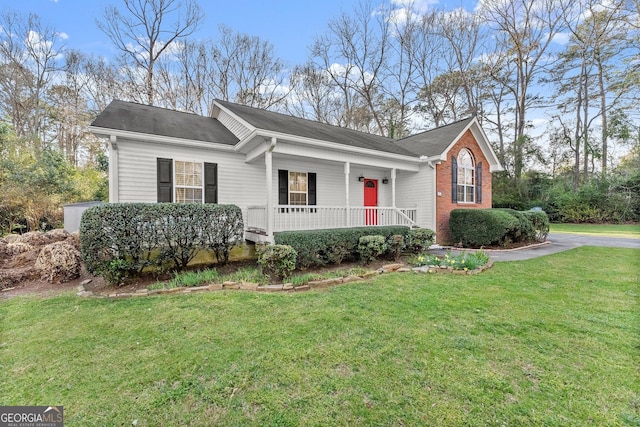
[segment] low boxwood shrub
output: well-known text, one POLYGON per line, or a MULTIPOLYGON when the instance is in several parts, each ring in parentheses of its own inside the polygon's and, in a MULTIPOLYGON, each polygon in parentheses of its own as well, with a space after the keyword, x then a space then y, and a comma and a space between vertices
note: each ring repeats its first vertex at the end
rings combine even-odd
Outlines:
POLYGON ((358 245, 360 237, 368 235, 383 235, 385 240, 394 235, 401 235, 405 240, 409 231, 409 227, 403 226, 377 226, 373 227, 361 227, 299 231, 290 231, 275 233, 275 244, 284 244, 292 246, 298 254, 296 267, 301 270, 311 267, 331 263, 339 264, 346 260, 357 260, 359 256, 358 245))
POLYGON ((434 231, 426 228, 413 228, 408 231, 408 235, 406 241, 406 250, 413 253, 421 253, 427 250, 434 243, 435 235, 434 231))
POLYGON ((111 281, 116 282, 141 272, 149 266, 158 270, 184 269, 200 250, 211 250, 216 254, 218 262, 222 264, 227 262, 231 248, 242 241, 244 229, 241 210, 233 205, 153 203, 122 203, 120 204, 104 204, 87 209, 83 214, 80 225, 80 243, 81 255, 87 269, 91 274, 104 275, 111 281))
POLYGON ((535 235, 534 240, 540 242, 544 242, 548 235, 550 227, 550 223, 548 215, 544 211, 538 210, 536 211, 532 210, 527 211, 523 211, 522 214, 532 223, 534 230, 535 235))
POLYGON ((384 236, 380 235, 370 235, 361 237, 360 237, 358 245, 358 252, 363 263, 367 264, 375 260, 379 256, 385 252, 387 248, 386 240, 384 236))
POLYGON ((508 208, 496 208, 492 209, 456 209, 451 212, 449 226, 452 239, 456 244, 461 244, 468 247, 491 246, 503 246, 510 243, 544 241, 549 231, 549 221, 547 215, 541 211, 518 211, 508 208))
POLYGON ((451 238, 454 243, 467 247, 494 246, 502 246, 508 243, 509 236, 513 235, 519 226, 519 220, 514 216, 508 212, 502 210, 486 209, 453 209, 450 214, 449 226, 451 238))
POLYGON ((297 254, 294 248, 288 245, 256 245, 256 249, 258 254, 258 259, 257 261, 261 268, 263 273, 267 274, 272 278, 283 279, 289 277, 295 269, 297 254))
POLYGON ((398 260, 401 254, 405 247, 405 241, 403 235, 393 235, 388 238, 386 244, 387 248, 387 252, 393 260, 398 260))
POLYGON ((517 228, 511 230, 509 236, 507 236, 507 242, 526 242, 535 241, 535 236, 536 232, 532 223, 524 213, 510 208, 501 208, 493 210, 500 210, 508 213, 515 217, 518 221, 518 225, 517 228))

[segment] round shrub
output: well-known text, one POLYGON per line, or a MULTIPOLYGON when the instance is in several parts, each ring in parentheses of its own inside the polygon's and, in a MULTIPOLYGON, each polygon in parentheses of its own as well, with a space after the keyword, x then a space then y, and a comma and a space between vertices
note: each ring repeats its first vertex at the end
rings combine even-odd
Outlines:
POLYGON ((296 264, 297 252, 290 245, 256 245, 256 249, 258 253, 258 259, 257 261, 263 272, 268 275, 273 279, 283 279, 290 276, 295 269, 296 264))
POLYGON ((426 228, 413 228, 408 231, 408 233, 406 245, 406 249, 410 252, 415 253, 421 253, 427 250, 432 245, 434 241, 435 235, 434 231, 426 228))
POLYGON ((379 256, 385 252, 387 248, 386 241, 385 237, 381 235, 370 235, 366 236, 360 237, 358 245, 358 251, 360 255, 361 260, 366 264, 370 262, 375 260, 379 256))
POLYGON ((57 242, 46 245, 42 248, 35 263, 36 269, 40 271, 42 279, 52 283, 63 283, 79 277, 81 269, 81 264, 80 253, 70 244, 63 242, 57 242))

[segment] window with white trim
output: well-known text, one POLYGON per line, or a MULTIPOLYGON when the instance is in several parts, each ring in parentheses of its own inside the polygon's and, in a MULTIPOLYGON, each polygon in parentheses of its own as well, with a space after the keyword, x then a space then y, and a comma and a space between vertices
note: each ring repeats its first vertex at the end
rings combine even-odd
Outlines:
POLYGON ((200 162, 181 161, 175 160, 175 201, 179 203, 203 203, 203 164, 200 162))
POLYGON ((289 205, 307 205, 308 195, 308 174, 305 172, 297 172, 289 171, 288 175, 289 189, 289 205))
POLYGON ((457 156, 457 201, 464 203, 474 203, 475 187, 475 170, 473 157, 471 153, 468 149, 462 149, 457 156))

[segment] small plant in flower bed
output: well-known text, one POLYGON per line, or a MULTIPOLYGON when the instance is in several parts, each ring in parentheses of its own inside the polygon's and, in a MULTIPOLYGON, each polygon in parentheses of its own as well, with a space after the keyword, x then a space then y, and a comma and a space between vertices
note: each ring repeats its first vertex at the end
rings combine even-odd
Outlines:
POLYGON ((408 261, 409 264, 415 266, 423 266, 446 267, 456 270, 473 270, 486 264, 489 260, 489 255, 483 250, 481 249, 474 252, 462 252, 458 255, 454 255, 448 252, 442 257, 430 254, 421 254, 411 257, 408 261))
POLYGON ((167 282, 156 282, 148 287, 149 290, 164 289, 170 289, 180 287, 192 287, 201 286, 206 284, 221 283, 228 281, 236 282, 255 283, 265 285, 269 282, 268 277, 263 274, 257 267, 243 267, 233 273, 222 275, 215 269, 206 269, 198 271, 176 272, 174 278, 167 282))

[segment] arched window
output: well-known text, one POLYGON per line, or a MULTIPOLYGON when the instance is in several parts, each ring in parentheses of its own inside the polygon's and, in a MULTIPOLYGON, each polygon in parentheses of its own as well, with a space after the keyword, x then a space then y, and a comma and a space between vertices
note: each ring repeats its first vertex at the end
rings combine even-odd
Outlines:
POLYGON ((470 151, 466 148, 459 151, 457 158, 457 202, 472 203, 475 201, 475 166, 473 157, 470 151))

